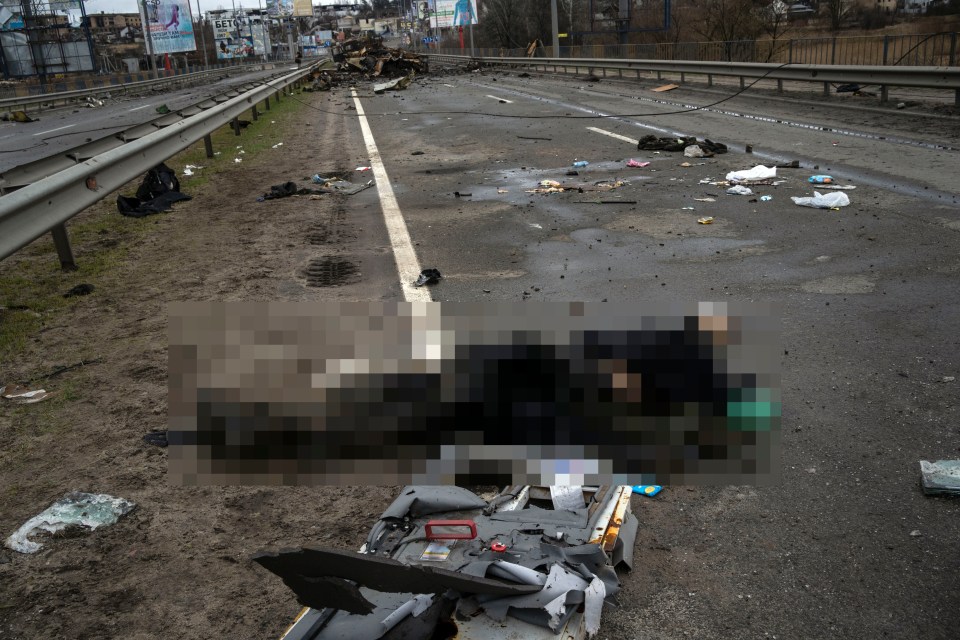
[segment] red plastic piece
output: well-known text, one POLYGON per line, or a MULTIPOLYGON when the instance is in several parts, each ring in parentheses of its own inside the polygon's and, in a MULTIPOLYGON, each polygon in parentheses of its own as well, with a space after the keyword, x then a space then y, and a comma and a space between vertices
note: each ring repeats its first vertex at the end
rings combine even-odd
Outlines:
POLYGON ((477 535, 477 531, 475 522, 471 520, 431 520, 425 524, 425 535, 428 540, 451 539, 474 539, 477 535), (469 529, 469 532, 434 532, 433 527, 465 527, 469 529))
POLYGON ((495 552, 504 552, 507 548, 505 544, 499 542, 495 542, 491 544, 491 550, 495 552))

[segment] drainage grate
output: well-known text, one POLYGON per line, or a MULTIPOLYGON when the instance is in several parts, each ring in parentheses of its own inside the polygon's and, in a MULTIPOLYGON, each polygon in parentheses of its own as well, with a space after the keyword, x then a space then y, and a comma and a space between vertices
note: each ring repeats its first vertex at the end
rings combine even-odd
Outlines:
POLYGON ((312 260, 306 268, 306 277, 308 286, 317 287, 329 287, 342 285, 353 279, 359 272, 358 267, 350 261, 336 257, 325 257, 312 260))

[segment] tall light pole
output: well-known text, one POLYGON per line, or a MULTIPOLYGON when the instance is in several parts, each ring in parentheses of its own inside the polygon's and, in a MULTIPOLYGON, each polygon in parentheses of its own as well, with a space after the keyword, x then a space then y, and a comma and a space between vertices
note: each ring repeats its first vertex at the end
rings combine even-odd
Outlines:
POLYGON ((155 60, 155 55, 150 24, 150 16, 147 4, 147 0, 142 0, 145 20, 144 29, 146 36, 146 40, 149 66, 151 71, 153 71, 154 77, 158 78, 158 73, 155 60))
POLYGON ((199 0, 196 0, 197 9, 198 13, 198 18, 200 22, 201 39, 203 50, 204 67, 205 69, 209 67, 208 54, 205 38, 205 31, 203 23, 203 15, 200 8, 199 0))
POLYGON ((559 38, 558 15, 558 11, 557 0, 551 0, 551 19, 552 41, 552 57, 560 57, 559 50, 559 38))

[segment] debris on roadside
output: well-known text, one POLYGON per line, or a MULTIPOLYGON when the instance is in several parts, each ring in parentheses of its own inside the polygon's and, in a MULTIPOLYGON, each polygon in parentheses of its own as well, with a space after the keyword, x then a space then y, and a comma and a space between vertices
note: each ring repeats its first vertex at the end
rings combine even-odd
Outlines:
POLYGON ((81 492, 70 492, 55 502, 48 508, 25 523, 5 541, 5 546, 20 553, 31 554, 40 550, 45 545, 30 540, 29 537, 38 531, 57 533, 72 525, 94 529, 103 526, 115 524, 119 518, 135 509, 136 503, 104 494, 93 494, 81 492))
POLYGON ((104 101, 96 98, 92 96, 88 96, 86 99, 86 106, 89 108, 98 108, 104 106, 104 101))
POLYGON ((742 182, 764 180, 770 179, 776 177, 776 167, 768 167, 761 165, 757 165, 751 169, 729 172, 726 176, 726 180, 733 183, 742 182))
POLYGON ((35 404, 46 400, 53 396, 55 392, 48 392, 44 389, 30 389, 26 387, 14 384, 0 386, 0 397, 14 404, 35 404))
POLYGON ((736 185, 727 189, 725 193, 732 195, 753 195, 752 189, 741 185, 736 185))
POLYGON ((28 123, 37 121, 38 120, 27 115, 25 111, 19 110, 5 113, 0 119, 4 121, 9 121, 23 123, 28 123))
POLYGON ((169 108, 166 104, 161 105, 155 109, 156 113, 163 115, 170 113, 171 110, 169 108))
POLYGON ((695 136, 683 137, 657 137, 653 135, 647 135, 638 140, 637 150, 680 152, 685 152, 688 147, 697 146, 702 154, 694 157, 710 157, 728 152, 726 144, 712 142, 708 138, 699 142, 695 136))
POLYGON ((195 171, 205 168, 202 166, 189 164, 184 166, 183 173, 184 176, 191 176, 195 175, 195 171))
POLYGON ((64 298, 78 297, 88 295, 94 291, 95 287, 91 284, 83 283, 73 287, 63 294, 64 298))
POLYGON ((707 217, 702 217, 697 220, 698 224, 705 225, 713 224, 714 220, 715 219, 711 216, 707 217))
POLYGON ((775 165, 775 168, 782 169, 793 168, 797 169, 800 168, 800 162, 797 160, 792 160, 792 161, 785 163, 775 165))
POLYGON ((491 629, 501 629, 503 637, 544 637, 545 630, 567 637, 594 638, 599 631, 604 605, 612 605, 621 587, 619 572, 633 567, 638 523, 630 508, 631 486, 602 487, 507 487, 488 501, 459 486, 406 486, 373 526, 359 553, 317 546, 257 553, 252 560, 283 580, 301 604, 311 609, 294 623, 291 633, 302 633, 309 624, 313 638, 430 638, 456 621, 459 635, 474 638, 490 637, 491 629))
POLYGON ((193 199, 188 195, 179 192, 180 184, 175 172, 162 163, 148 171, 134 197, 118 195, 117 200, 117 206, 120 213, 125 216, 138 218, 170 210, 173 203, 193 199))
POLYGON ((670 91, 679 88, 679 85, 675 84, 667 84, 651 89, 651 91, 656 92, 661 92, 670 91))
POLYGON ((632 487, 633 493, 650 497, 656 496, 662 489, 662 485, 636 485, 632 487))
POLYGON ((828 175, 813 175, 808 178, 809 183, 821 185, 826 184, 832 184, 834 181, 833 177, 828 175))
POLYGON ((813 197, 791 197, 794 203, 800 206, 823 209, 834 209, 847 206, 850 204, 849 198, 845 193, 839 192, 824 194, 815 191, 813 197))
POLYGON ((648 161, 638 161, 634 159, 630 159, 626 164, 627 167, 643 168, 649 166, 651 163, 648 161))
POLYGON ((428 71, 428 64, 416 54, 402 49, 385 48, 381 37, 367 37, 365 38, 352 38, 336 44, 331 49, 331 55, 337 66, 337 72, 359 73, 369 77, 387 77, 408 76, 411 72, 424 73, 428 71))
POLYGON ((920 461, 921 473, 921 480, 923 492, 928 495, 947 495, 960 496, 960 460, 941 460, 936 462, 920 461))
POLYGON ((575 160, 572 164, 573 167, 581 168, 585 167, 589 165, 589 162, 585 160, 575 160))
POLYGON ((372 87, 375 94, 381 94, 388 90, 395 90, 397 91, 406 89, 415 77, 415 72, 411 72, 410 74, 384 83, 376 84, 372 87))
POLYGON ((335 177, 325 177, 315 174, 311 179, 313 183, 321 185, 321 189, 313 191, 315 193, 335 193, 348 196, 353 195, 370 187, 375 183, 372 179, 364 183, 355 183, 335 177))
POLYGON ((438 283, 442 276, 438 269, 432 268, 428 268, 422 270, 418 278, 414 283, 414 286, 419 287, 426 285, 438 283))

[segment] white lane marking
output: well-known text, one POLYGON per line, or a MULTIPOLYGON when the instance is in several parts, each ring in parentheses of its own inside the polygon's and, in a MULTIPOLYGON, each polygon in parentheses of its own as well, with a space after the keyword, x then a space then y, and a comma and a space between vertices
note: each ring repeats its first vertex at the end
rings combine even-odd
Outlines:
POLYGON ((627 142, 635 145, 639 143, 638 139, 633 139, 628 137, 598 128, 594 127, 587 127, 588 130, 597 133, 604 135, 627 142))
POLYGON ((57 131, 69 128, 76 126, 76 124, 72 124, 56 128, 46 131, 33 134, 33 136, 38 136, 43 135, 57 131))
POLYGON ((455 88, 453 87, 455 86, 447 83, 443 83, 445 87, 446 86, 451 88, 455 88))
POLYGON ((136 111, 153 105, 151 105, 151 104, 147 104, 142 106, 133 108, 128 111, 130 112, 136 111))
POLYGON ((405 299, 409 302, 430 302, 432 299, 428 287, 414 287, 413 283, 419 275, 420 271, 419 263, 405 222, 397 201, 367 119, 356 90, 351 91, 376 184, 388 233, 392 247, 405 299))
POLYGON ((505 99, 500 97, 488 94, 484 97, 486 97, 497 100, 507 103, 511 104, 514 102, 511 100, 505 99))

